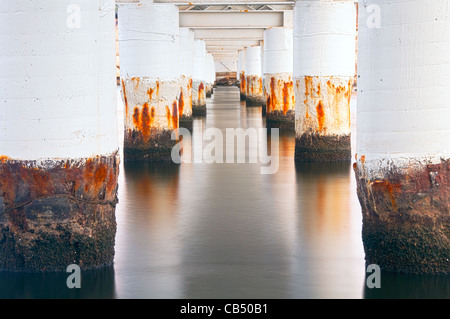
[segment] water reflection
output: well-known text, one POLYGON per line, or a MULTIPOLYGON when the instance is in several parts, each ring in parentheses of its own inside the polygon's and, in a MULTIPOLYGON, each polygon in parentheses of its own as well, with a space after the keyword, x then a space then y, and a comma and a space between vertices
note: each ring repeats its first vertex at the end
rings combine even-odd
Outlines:
POLYGON ((117 210, 118 232, 116 239, 116 251, 115 264, 118 292, 118 298, 162 298, 166 296, 177 297, 177 293, 181 290, 178 277, 180 249, 178 222, 179 165, 159 163, 131 162, 124 162, 123 167, 123 177, 121 185, 120 200, 117 210))
POLYGON ((381 282, 381 289, 370 289, 365 286, 364 291, 364 298, 371 299, 450 299, 450 276, 439 275, 441 276, 425 275, 403 274, 391 272, 386 272, 382 271, 380 276, 381 282))
POLYGON ((293 266, 294 272, 298 274, 299 280, 293 285, 297 296, 308 298, 361 298, 361 284, 364 278, 364 257, 362 250, 360 233, 361 229, 359 207, 354 191, 350 167, 350 162, 341 162, 337 163, 295 163, 296 180, 297 208, 297 229, 300 234, 296 242, 296 248, 293 266))
POLYGON ((71 274, 62 272, 38 274, 34 273, 22 273, 0 272, 0 299, 96 299, 107 299, 116 298, 115 287, 115 278, 114 267, 110 266, 99 269, 86 271, 81 271, 81 289, 69 289, 66 284, 66 280, 71 274))
MULTIPOLYGON (((450 298, 449 276, 421 276, 381 273, 382 289, 367 289, 365 283, 366 276, 361 235, 361 210, 356 194, 356 185, 350 163, 294 163, 295 136, 293 132, 280 131, 278 152, 271 154, 279 163, 278 173, 271 175, 261 175, 261 162, 239 164, 207 164, 201 161, 203 155, 200 140, 205 129, 217 127, 224 133, 226 128, 265 128, 265 123, 259 107, 246 108, 244 102, 240 102, 238 88, 219 88, 208 102, 208 116, 194 119, 192 137, 183 141, 184 152, 193 154, 200 162, 177 165, 131 162, 122 163, 119 179, 119 203, 116 210, 117 226, 115 266, 82 273, 82 289, 69 290, 66 286, 67 274, 22 274, 0 273, 0 298, 256 298, 450 298)), ((257 148, 267 142, 270 152, 271 136, 269 130, 267 141, 257 140, 258 145, 250 145, 247 150, 257 148)))

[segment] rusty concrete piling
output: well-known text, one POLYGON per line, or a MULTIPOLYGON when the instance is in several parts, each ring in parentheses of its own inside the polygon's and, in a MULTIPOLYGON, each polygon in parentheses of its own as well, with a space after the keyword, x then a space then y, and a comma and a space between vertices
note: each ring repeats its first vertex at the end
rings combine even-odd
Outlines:
POLYGON ((247 89, 246 82, 245 69, 246 55, 246 51, 241 49, 238 53, 238 63, 237 76, 239 80, 240 98, 241 101, 245 101, 247 89))
MULTIPOLYGON (((448 1, 417 1, 413 7, 410 1, 381 1, 371 1, 379 7, 382 14, 379 29, 365 23, 360 23, 358 57, 359 63, 357 123, 357 153, 354 168, 357 184, 357 192, 362 207, 363 225, 362 233, 366 262, 370 264, 377 264, 384 270, 399 272, 427 274, 450 274, 450 129, 449 125, 450 113, 450 61, 448 57, 450 40, 442 35, 446 34, 449 21, 446 12, 448 1), (425 61, 416 57, 422 53, 426 55, 425 61)), ((361 5, 359 15, 360 21, 369 21, 370 15, 361 5)))
POLYGON ((121 58, 121 76, 122 92, 124 103, 124 160, 171 161, 171 150, 177 141, 171 138, 172 132, 179 127, 179 102, 182 90, 181 86, 187 83, 180 83, 179 24, 178 9, 174 4, 128 4, 119 6, 119 47, 121 58))
POLYGON ((355 68, 356 11, 353 1, 328 2, 324 1, 298 1, 294 8, 294 84, 296 108, 295 117, 296 142, 295 155, 295 161, 351 161, 351 138, 350 105, 355 68))
POLYGON ((295 130, 295 99, 293 77, 293 30, 290 28, 271 28, 264 31, 264 50, 263 73, 264 96, 266 103, 266 122, 269 127, 276 127, 295 130))
POLYGON ((0 42, 5 41, 0 47, 0 80, 4 85, 5 90, 0 90, 0 147, 0 270, 29 272, 65 271, 70 264, 77 264, 84 270, 113 264, 116 228, 115 209, 117 201, 118 175, 119 170, 117 116, 116 112, 115 35, 114 1, 95 0, 84 3, 80 27, 73 21, 67 19, 67 4, 56 4, 52 1, 40 1, 38 11, 34 2, 18 0, 13 5, 0 7, 0 42), (24 13, 32 23, 23 24, 24 13))
POLYGON ((193 88, 192 92, 193 114, 195 116, 206 116, 206 83, 205 79, 206 73, 206 45, 205 41, 201 40, 194 40, 194 52, 193 75, 193 88))
POLYGON ((214 58, 212 54, 207 52, 206 57, 206 73, 205 77, 206 87, 206 97, 211 97, 213 93, 215 78, 215 73, 214 58))
POLYGON ((191 129, 193 124, 192 97, 193 82, 192 78, 194 53, 194 31, 188 28, 180 28, 180 71, 181 75, 180 84, 179 111, 179 126, 184 128, 191 129))
POLYGON ((261 106, 265 103, 264 101, 262 79, 261 47, 261 46, 246 47, 245 78, 246 76, 246 106, 261 106))

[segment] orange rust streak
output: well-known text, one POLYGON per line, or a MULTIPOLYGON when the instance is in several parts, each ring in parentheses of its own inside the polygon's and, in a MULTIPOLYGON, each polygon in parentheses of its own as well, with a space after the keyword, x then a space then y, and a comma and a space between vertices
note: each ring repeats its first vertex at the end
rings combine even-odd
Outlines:
POLYGON ((270 98, 271 96, 269 107, 267 111, 269 112, 269 113, 274 111, 276 108, 277 101, 276 92, 276 87, 275 78, 273 77, 271 77, 270 86, 270 93, 271 91, 270 98))
POLYGON ((286 114, 289 110, 290 107, 289 102, 289 96, 292 95, 293 91, 293 82, 291 81, 289 82, 284 82, 283 91, 282 89, 283 95, 283 114, 286 115, 286 114))
POLYGON ((140 108, 136 107, 134 109, 133 119, 133 123, 135 127, 139 128, 140 126, 139 122, 140 114, 139 109, 140 108))
POLYGON ((10 160, 10 157, 2 155, 0 157, 0 161, 1 163, 5 163, 6 161, 10 160))
POLYGON ((181 91, 179 99, 179 112, 180 116, 183 115, 184 107, 184 99, 183 92, 181 91))
POLYGON ((153 96, 154 90, 151 88, 150 87, 147 91, 147 95, 148 94, 150 101, 152 98, 152 94, 153 96))
POLYGON ((178 122, 179 118, 178 111, 178 105, 177 101, 174 101, 172 105, 172 127, 175 129, 179 128, 178 127, 178 122))
POLYGON ((399 184, 393 184, 386 180, 381 180, 383 181, 375 181, 371 183, 371 185, 374 191, 383 192, 381 193, 387 194, 391 202, 393 209, 397 212, 398 208, 395 197, 395 193, 400 193, 401 191, 401 185, 399 184))
POLYGON ((128 103, 126 91, 125 86, 124 80, 123 79, 121 80, 122 84, 122 89, 124 98, 125 110, 125 117, 127 117, 128 111, 128 103))
POLYGON ((141 130, 144 136, 144 138, 148 139, 149 135, 150 135, 152 119, 150 116, 149 112, 149 108, 148 103, 144 103, 141 115, 141 130))
POLYGON ((148 103, 144 103, 142 110, 142 113, 140 113, 139 108, 135 106, 133 117, 133 121, 134 125, 142 134, 147 141, 151 133, 151 129, 152 125, 155 115, 155 111, 154 107, 151 108, 151 112, 149 112, 149 107, 148 103))
POLYGON ((134 77, 130 79, 133 80, 131 81, 135 83, 135 90, 139 87, 140 79, 139 77, 134 77))
POLYGON ((200 98, 201 97, 203 93, 204 89, 204 87, 203 83, 200 83, 198 90, 198 94, 200 98))
POLYGON ((323 105, 321 100, 320 100, 317 105, 316 107, 318 123, 319 127, 319 131, 323 131, 324 127, 325 116, 324 111, 323 105))

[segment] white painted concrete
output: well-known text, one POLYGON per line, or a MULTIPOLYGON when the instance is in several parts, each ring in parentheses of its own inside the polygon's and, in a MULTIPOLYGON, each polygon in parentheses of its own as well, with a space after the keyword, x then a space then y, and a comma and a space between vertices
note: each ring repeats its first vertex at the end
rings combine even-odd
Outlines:
POLYGON ((245 73, 246 76, 257 76, 261 77, 262 73, 261 56, 261 47, 259 46, 252 46, 254 47, 250 47, 246 48, 246 52, 245 73))
POLYGON ((271 28, 265 30, 264 37, 264 51, 263 74, 293 73, 293 29, 289 28, 271 28))
POLYGON ((241 73, 242 75, 242 72, 245 72, 246 56, 246 51, 244 50, 240 50, 238 53, 238 61, 237 68, 238 75, 238 79, 241 73))
POLYGON ((179 59, 180 55, 179 42, 179 18, 178 9, 175 5, 153 3, 155 4, 128 4, 119 6, 119 35, 120 55, 127 58, 121 60, 121 77, 134 77, 145 76, 155 80, 170 81, 180 76, 180 63, 179 59))
POLYGON ((358 74, 357 150, 358 158, 364 155, 366 166, 378 171, 386 167, 433 163, 439 163, 441 159, 450 159, 450 35, 448 28, 450 21, 448 14, 449 1, 443 0, 428 1, 420 0, 412 2, 407 0, 385 1, 377 0, 370 3, 379 6, 381 15, 381 28, 370 28, 367 22, 371 15, 363 5, 360 6, 359 25, 358 74))
POLYGON ((0 5, 0 154, 19 160, 39 160, 63 158, 83 158, 114 153, 118 148, 117 116, 116 112, 115 35, 114 0, 69 1, 27 0, 1 0, 0 5))
POLYGON ((353 1, 297 1, 294 10, 294 77, 309 76, 354 76, 355 72, 355 47, 356 25, 356 10, 353 1))
POLYGON ((195 36, 194 31, 188 28, 179 28, 180 43, 180 71, 181 75, 188 77, 192 77, 194 57, 194 46, 195 36))
POLYGON ((201 40, 195 40, 194 43, 194 59, 192 77, 194 81, 202 82, 206 80, 205 76, 207 71, 206 68, 206 46, 205 41, 201 40))

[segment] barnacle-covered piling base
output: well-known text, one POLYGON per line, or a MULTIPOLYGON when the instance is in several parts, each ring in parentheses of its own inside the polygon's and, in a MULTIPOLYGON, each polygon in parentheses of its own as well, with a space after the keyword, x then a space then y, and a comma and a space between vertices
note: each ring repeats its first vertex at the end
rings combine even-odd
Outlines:
POLYGON ((78 159, 49 159, 37 161, 17 160, 1 157, 0 164, 0 270, 27 272, 65 271, 70 264, 77 264, 83 269, 96 268, 113 264, 116 229, 115 209, 117 201, 118 176, 119 172, 119 155, 115 154, 78 159))
POLYGON ((362 236, 367 264, 378 264, 382 270, 408 273, 427 274, 450 274, 450 159, 443 160, 439 163, 430 164, 425 161, 413 160, 406 164, 399 165, 393 162, 388 165, 381 163, 368 163, 364 155, 353 165, 357 183, 357 191, 363 214, 363 225, 362 236))

